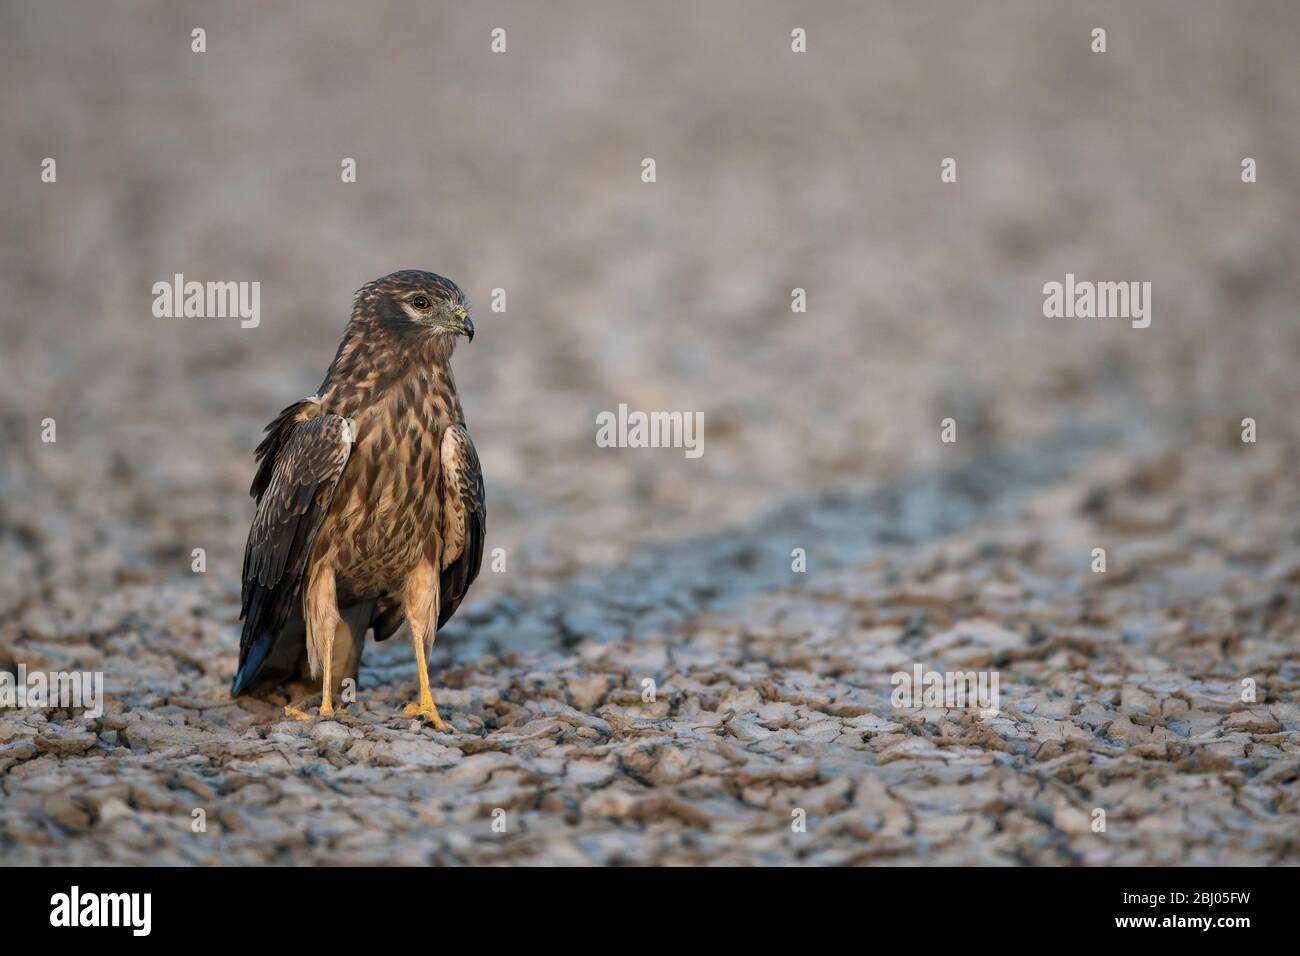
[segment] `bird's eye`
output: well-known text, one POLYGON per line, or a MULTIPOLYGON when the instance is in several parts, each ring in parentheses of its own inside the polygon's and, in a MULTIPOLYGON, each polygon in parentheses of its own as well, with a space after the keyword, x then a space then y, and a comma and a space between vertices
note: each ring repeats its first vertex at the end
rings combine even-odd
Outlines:
POLYGON ((417 295, 411 300, 414 307, 419 310, 427 310, 430 306, 430 302, 429 298, 423 295, 417 295))

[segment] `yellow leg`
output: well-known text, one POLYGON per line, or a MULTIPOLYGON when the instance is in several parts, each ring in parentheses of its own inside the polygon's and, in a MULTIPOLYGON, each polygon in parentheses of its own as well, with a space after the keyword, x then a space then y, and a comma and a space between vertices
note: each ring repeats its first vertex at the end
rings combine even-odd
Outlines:
POLYGON ((333 717, 335 713, 332 703, 333 681, 333 651, 336 632, 341 623, 336 600, 336 572, 330 564, 322 561, 312 567, 307 587, 303 596, 303 609, 307 633, 307 647, 311 676, 315 677, 323 657, 322 703, 319 711, 320 717, 333 717))
POLYGON ((423 637, 412 629, 412 642, 417 664, 417 674, 419 682, 419 700, 408 705, 404 710, 404 714, 409 717, 422 717, 429 721, 437 731, 454 734, 454 728, 442 720, 432 697, 428 679, 423 637))
POLYGON ((322 699, 320 717, 332 717, 336 714, 331 701, 332 689, 332 674, 334 630, 331 629, 326 640, 326 647, 324 657, 324 669, 322 699))

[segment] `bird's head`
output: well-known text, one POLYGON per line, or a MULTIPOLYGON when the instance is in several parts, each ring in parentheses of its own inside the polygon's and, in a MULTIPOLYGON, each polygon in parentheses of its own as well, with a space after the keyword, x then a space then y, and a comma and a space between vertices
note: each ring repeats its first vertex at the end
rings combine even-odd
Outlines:
POLYGON ((457 335, 465 335, 472 342, 475 330, 464 295, 455 282, 431 272, 416 270, 403 270, 378 279, 359 290, 357 297, 357 308, 377 317, 382 324, 397 331, 431 333, 451 340, 457 335))

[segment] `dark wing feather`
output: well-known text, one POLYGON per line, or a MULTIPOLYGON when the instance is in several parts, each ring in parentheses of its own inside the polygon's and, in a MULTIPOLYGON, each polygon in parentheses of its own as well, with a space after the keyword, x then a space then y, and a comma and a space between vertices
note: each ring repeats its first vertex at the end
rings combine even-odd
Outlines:
POLYGON ((252 490, 258 501, 244 556, 240 664, 231 693, 236 696, 257 681, 259 668, 272 654, 288 620, 298 607, 303 577, 318 533, 329 508, 351 452, 354 435, 352 421, 336 415, 320 414, 314 402, 290 406, 268 429, 271 433, 258 450, 260 465, 252 490))
POLYGON ((440 584, 440 600, 439 629, 451 619, 480 570, 486 533, 485 493, 479 459, 464 424, 449 426, 444 434, 441 447, 441 496, 444 551, 440 584))
POLYGON ((385 640, 397 631, 405 620, 404 607, 400 597, 389 592, 385 592, 379 595, 376 601, 374 613, 368 625, 373 629, 375 641, 381 641, 385 640))
POLYGON ((254 456, 258 466, 249 494, 259 501, 270 482, 280 450, 295 427, 301 422, 321 415, 318 400, 314 397, 287 406, 265 429, 266 436, 255 449, 254 456))

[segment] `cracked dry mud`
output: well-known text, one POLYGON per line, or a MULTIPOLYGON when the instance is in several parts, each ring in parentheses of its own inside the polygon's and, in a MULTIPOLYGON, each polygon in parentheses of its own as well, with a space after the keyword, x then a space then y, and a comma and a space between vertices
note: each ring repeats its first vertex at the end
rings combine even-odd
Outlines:
MULTIPOLYGON (((1300 65, 1286 41, 1300 24, 1288 5, 1248 19, 1214 8, 1184 19, 1157 4, 1106 9, 1111 35, 1143 36, 1141 57, 1061 52, 1087 34, 1092 15, 1030 3, 946 23, 915 7, 820 7, 806 17, 816 53, 790 74, 782 7, 706 5, 688 22, 663 23, 650 12, 558 4, 510 11, 512 55, 491 74, 453 31, 398 30, 425 7, 395 7, 359 26, 346 7, 316 6, 302 23, 274 10, 208 11, 209 35, 234 37, 219 67, 167 52, 191 18, 169 9, 120 29, 94 4, 71 33, 19 4, 0 40, 0 121, 29 155, 0 157, 3 182, 23 181, 58 128, 60 184, 12 197, 23 248, 6 258, 0 476, 0 669, 103 671, 106 713, 0 710, 0 859, 5 863, 223 864, 480 863, 1296 864, 1300 821, 1300 429, 1296 375, 1300 65), (366 650, 358 699, 339 720, 291 721, 278 699, 230 701, 251 450, 270 415, 315 387, 337 341, 350 291, 366 279, 411 264, 457 277, 480 305, 476 342, 456 355, 457 376, 488 484, 490 548, 504 548, 506 572, 485 571, 434 649, 430 677, 451 736, 400 716, 416 685, 406 634, 366 650), (263 325, 153 320, 148 288, 173 273, 263 281, 263 325), (1041 286, 1067 273, 1155 283, 1153 327, 1043 319, 1041 286), (618 406, 704 411, 705 455, 595 448, 594 413, 618 406), (891 707, 891 673, 923 667, 1000 673, 1000 713, 891 707), (400 101, 433 70, 439 123, 396 127, 373 103, 400 101), (387 143, 361 161, 357 193, 339 193, 336 156, 345 141, 387 143), (313 65, 348 45, 383 47, 390 68, 372 75, 349 56, 326 78, 313 65), (930 167, 954 150, 964 157, 959 198, 941 192, 930 167), (1242 140, 1269 158, 1257 185, 1235 178, 1242 140), (641 156, 663 152, 655 193, 637 181, 641 156), (789 288, 809 287, 810 315, 789 322, 789 288), (504 316, 483 309, 497 284, 511 290, 504 316), (945 416, 958 420, 957 444, 938 442, 945 416), (1240 442, 1244 416, 1259 421, 1259 442, 1240 442), (57 420, 57 443, 39 441, 43 418, 57 420), (791 549, 806 549, 807 573, 791 571, 791 549), (887 44, 865 57, 862 34, 887 44)), ((486 37, 493 18, 470 11, 456 28, 486 37)))
MULTIPOLYGON (((274 703, 226 699, 235 628, 210 612, 234 603, 220 588, 126 584, 82 612, 55 601, 24 616, 23 637, 11 646, 30 666, 103 668, 109 676, 109 711, 89 726, 59 711, 0 722, 0 763, 6 797, 1 813, 8 860, 200 863, 647 862, 1254 863, 1294 859, 1300 709, 1295 702, 1294 597, 1300 566, 1294 526, 1217 511, 1178 518, 1181 501, 1231 499, 1288 463, 1261 448, 1201 472, 1171 457, 1135 467, 1126 455, 1102 455, 1069 479, 1026 490, 1005 518, 936 537, 897 528, 863 560, 766 588, 735 601, 719 598, 745 558, 782 567, 782 555, 753 556, 746 529, 697 542, 715 570, 675 604, 681 620, 636 622, 661 599, 599 574, 536 600, 499 598, 473 610, 434 669, 440 702, 459 732, 444 736, 398 715, 415 686, 405 647, 372 649, 358 702, 338 721, 287 720, 274 703), (960 710, 891 708, 888 674, 921 661, 936 670, 998 669, 1002 684, 1001 714, 987 721, 960 710), (1078 558, 1091 540, 1110 542, 1108 574, 1093 576, 1078 558), (1241 677, 1255 678, 1263 701, 1241 703, 1241 677), (193 809, 206 811, 207 833, 190 833, 193 809), (806 811, 807 832, 791 831, 792 809, 806 811), (1092 832, 1093 809, 1106 810, 1106 833, 1092 832), (656 702, 643 701, 644 678, 656 680, 656 702), (506 833, 491 829, 495 810, 505 810, 506 833)), ((641 554, 637 574, 672 581, 676 547, 641 554)), ((944 501, 961 500, 960 478, 987 490, 974 466, 950 474, 944 501)), ((787 510, 787 521, 812 521, 829 506, 819 501, 787 510)), ((1298 507, 1294 491, 1276 506, 1298 507)))

